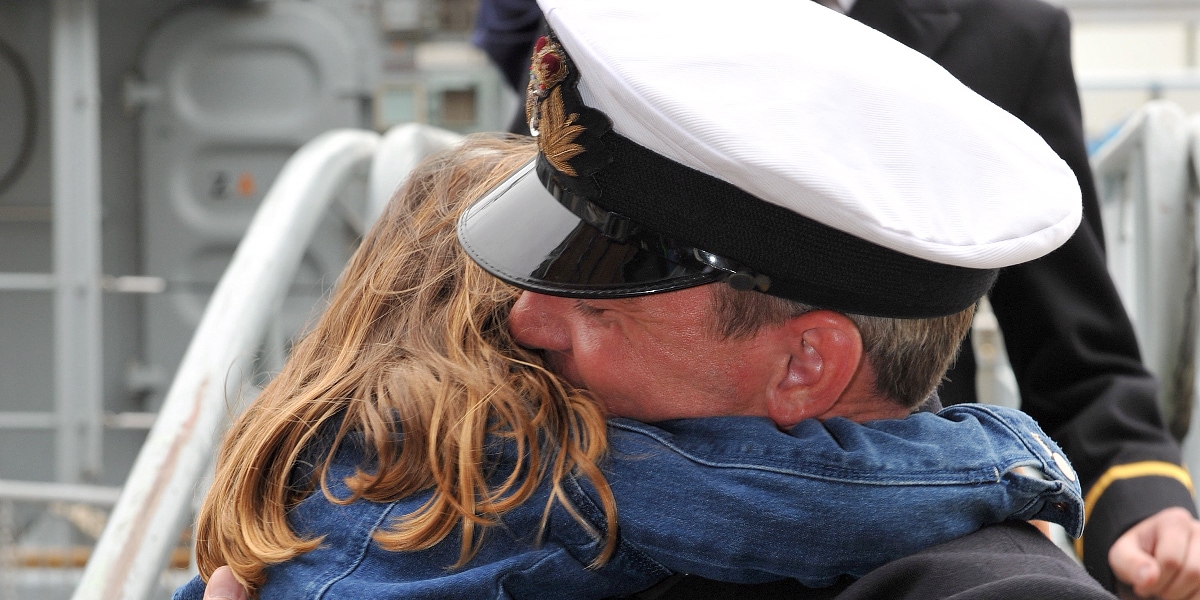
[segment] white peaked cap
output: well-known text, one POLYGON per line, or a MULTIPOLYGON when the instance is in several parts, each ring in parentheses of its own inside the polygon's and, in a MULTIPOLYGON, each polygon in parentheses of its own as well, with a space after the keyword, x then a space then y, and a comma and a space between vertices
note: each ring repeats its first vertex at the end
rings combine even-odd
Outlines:
POLYGON ((1081 194, 1073 172, 1036 133, 1018 119, 976 94, 931 60, 860 23, 808 0, 757 0, 732 4, 684 0, 539 0, 549 24, 583 75, 579 88, 584 102, 611 117, 614 131, 663 156, 734 185, 759 198, 884 247, 941 263, 979 269, 1004 267, 1038 258, 1067 241, 1081 220, 1081 194))
POLYGON ((572 297, 619 297, 656 293, 717 281, 843 312, 896 317, 931 317, 962 311, 988 291, 999 268, 1039 258, 1068 240, 1081 220, 1081 195, 1075 175, 1033 130, 970 90, 930 59, 855 21, 808 0, 743 0, 734 4, 687 0, 538 0, 553 33, 535 48, 527 101, 532 130, 538 136, 539 156, 471 207, 459 221, 459 238, 468 254, 491 273, 524 289, 572 297))

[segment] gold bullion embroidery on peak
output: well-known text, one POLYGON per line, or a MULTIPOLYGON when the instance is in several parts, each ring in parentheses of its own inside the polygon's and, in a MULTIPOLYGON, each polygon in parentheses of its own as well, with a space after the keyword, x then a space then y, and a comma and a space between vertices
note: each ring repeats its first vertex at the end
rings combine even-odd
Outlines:
POLYGON ((554 168, 563 174, 573 177, 577 176, 577 171, 568 163, 571 159, 584 152, 586 148, 573 142, 585 129, 582 125, 576 125, 575 121, 579 116, 576 112, 566 116, 562 97, 561 88, 556 88, 540 103, 540 124, 539 147, 542 153, 554 168))

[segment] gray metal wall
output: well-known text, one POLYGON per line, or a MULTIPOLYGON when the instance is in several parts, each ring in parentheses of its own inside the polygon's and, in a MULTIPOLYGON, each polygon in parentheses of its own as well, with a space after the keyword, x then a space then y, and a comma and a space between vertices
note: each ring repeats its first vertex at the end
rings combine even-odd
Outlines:
MULTIPOLYGON (((0 194, 0 272, 47 271, 51 269, 49 214, 49 150, 46 135, 48 124, 44 101, 48 94, 48 51, 49 9, 43 2, 22 0, 0 3, 0 40, 14 48, 31 72, 39 110, 34 125, 37 131, 32 159, 14 185, 0 194)), ((49 366, 53 363, 51 294, 41 292, 0 292, 0 403, 10 410, 40 410, 53 408, 53 374, 49 366)), ((0 477, 53 478, 53 459, 39 460, 39 456, 53 456, 54 443, 44 432, 0 430, 0 477)), ((18 77, 13 67, 6 62, 0 62, 0 171, 9 172, 16 157, 27 114, 22 104, 18 77)))
MULTIPOLYGON (((138 85, 147 101, 140 109, 143 261, 144 273, 166 280, 166 292, 146 297, 143 330, 147 373, 152 374, 147 391, 150 407, 156 410, 174 365, 178 364, 210 296, 259 204, 286 160, 306 141, 331 128, 366 125, 365 99, 370 98, 374 81, 367 56, 376 44, 367 47, 358 32, 333 11, 314 3, 284 2, 231 11, 214 6, 180 13, 152 34, 143 54, 138 85)), ((288 338, 302 329, 313 307, 345 262, 358 234, 334 212, 325 220, 301 267, 301 274, 284 309, 283 331, 288 338)))
MULTIPOLYGON (((473 0, 274 0, 231 10, 229 0, 98 0, 102 195, 102 273, 113 276, 150 275, 166 280, 163 294, 105 292, 103 299, 103 410, 111 414, 153 411, 190 336, 190 327, 253 209, 289 152, 325 128, 340 126, 382 128, 395 123, 396 111, 376 110, 378 103, 411 92, 412 118, 464 132, 503 128, 513 108, 513 100, 501 93, 501 80, 465 45, 473 0), (319 23, 293 41, 278 41, 289 33, 278 27, 277 45, 246 61, 230 54, 231 31, 263 10, 328 15, 326 28, 340 28, 345 48, 318 48, 306 35, 321 37, 319 23), (281 120, 278 99, 292 100, 309 83, 324 90, 292 106, 317 117, 281 120), (284 75, 289 69, 322 74, 307 83, 284 75), (301 60, 271 61, 307 44, 301 60), (220 112, 195 120, 197 102, 220 112), (243 173, 253 176, 253 189, 237 186, 243 173), (206 36, 208 47, 182 47, 206 36), (193 97, 179 104, 181 89, 193 97)), ((42 0, 0 0, 0 40, 15 49, 33 76, 37 104, 35 144, 30 162, 10 189, 0 191, 0 273, 48 273, 53 269, 51 228, 50 39, 53 3, 42 0)), ((0 290, 0 425, 5 411, 54 412, 53 292, 0 290)), ((335 214, 310 252, 284 334, 300 328, 319 292, 333 281, 356 236, 343 217, 335 214)), ((55 478, 55 431, 43 427, 0 427, 0 479, 51 480, 55 478)), ((26 116, 16 69, 0 58, 0 178, 16 158, 26 116)), ((105 429, 102 472, 84 478, 87 482, 120 485, 143 439, 144 428, 115 426, 105 429)))

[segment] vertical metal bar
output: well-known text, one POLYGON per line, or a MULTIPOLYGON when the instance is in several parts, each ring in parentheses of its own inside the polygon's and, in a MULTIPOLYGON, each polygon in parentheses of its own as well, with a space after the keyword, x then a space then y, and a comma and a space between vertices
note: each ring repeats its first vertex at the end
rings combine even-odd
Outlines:
POLYGON ((14 504, 12 500, 4 499, 0 501, 0 600, 16 600, 16 580, 17 572, 14 504))
POLYGON ((51 37, 52 72, 51 93, 53 237, 54 263, 57 285, 55 296, 55 398, 60 423, 56 443, 56 473, 58 481, 77 482, 86 474, 97 474, 102 463, 100 434, 102 406, 100 260, 101 246, 100 148, 98 30, 96 0, 55 0, 51 37))

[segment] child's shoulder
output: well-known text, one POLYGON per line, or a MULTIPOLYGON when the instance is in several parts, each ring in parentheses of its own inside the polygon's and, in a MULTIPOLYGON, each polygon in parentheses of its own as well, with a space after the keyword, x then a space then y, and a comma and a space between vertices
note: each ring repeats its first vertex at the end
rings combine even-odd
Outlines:
POLYGON ((202 600, 206 587, 205 581, 198 575, 175 591, 172 600, 202 600))

